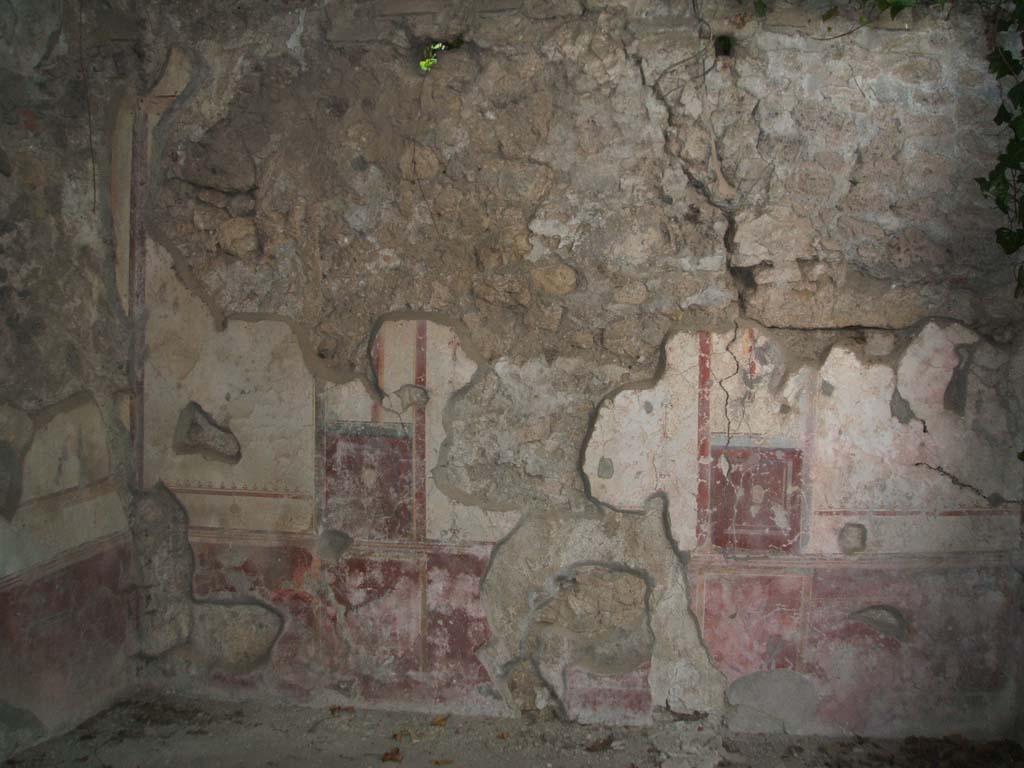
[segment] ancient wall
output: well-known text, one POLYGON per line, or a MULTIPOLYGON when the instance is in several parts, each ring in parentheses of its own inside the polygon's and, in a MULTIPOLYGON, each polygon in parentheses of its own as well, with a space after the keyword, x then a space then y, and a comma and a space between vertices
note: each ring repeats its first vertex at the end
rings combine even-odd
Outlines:
POLYGON ((129 689, 136 680, 136 595, 132 588, 131 545, 115 415, 127 404, 127 318, 116 300, 110 209, 117 196, 111 187, 112 125, 119 100, 131 88, 134 56, 129 43, 119 39, 131 20, 111 9, 102 25, 94 11, 81 15, 69 4, 23 2, 0 5, 0 332, 0 754, 78 722, 129 689))
MULTIPOLYGON (((1008 263, 992 240, 1000 216, 975 190, 1000 147, 984 19, 970 10, 912 15, 828 40, 857 22, 845 14, 823 24, 821 5, 776 2, 765 20, 736 2, 388 2, 240 3, 214 9, 185 0, 134 7, 138 58, 126 97, 94 131, 107 185, 103 297, 16 300, 42 317, 33 359, 5 340, 10 371, 31 369, 46 397, 29 401, 22 376, 5 379, 5 399, 42 425, 44 408, 78 391, 91 394, 78 405, 110 446, 112 523, 131 550, 141 680, 223 695, 486 713, 552 708, 578 722, 648 723, 656 708, 724 714, 735 729, 892 734, 1009 732, 1020 711, 1021 386, 1023 361, 1008 263), (56 369, 47 327, 76 330, 84 307, 111 307, 111 331, 94 319, 56 369), (417 66, 424 41, 461 39, 427 74, 417 66)), ((59 547, 59 515, 19 513, 35 531, 2 552, 59 547)), ((42 283, 58 285, 37 242, 25 247, 42 283)), ((50 206, 53 221, 76 220, 50 206)))

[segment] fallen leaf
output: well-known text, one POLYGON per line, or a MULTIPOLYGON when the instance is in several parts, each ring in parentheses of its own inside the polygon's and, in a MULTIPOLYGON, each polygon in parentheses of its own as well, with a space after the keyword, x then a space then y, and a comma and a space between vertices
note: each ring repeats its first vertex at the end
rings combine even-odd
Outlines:
POLYGON ((392 734, 393 740, 402 741, 404 737, 404 731, 397 731, 392 734))
POLYGON ((451 765, 454 761, 450 759, 436 759, 433 761, 433 765, 438 766, 442 766, 451 765))
POLYGON ((507 732, 500 732, 496 735, 498 739, 505 740, 509 738, 510 734, 507 732))
POLYGON ((352 706, 331 705, 329 709, 332 716, 337 716, 344 712, 345 713, 352 713, 356 709, 352 706))
POLYGON ((390 762, 401 763, 403 760, 403 756, 399 748, 396 747, 383 754, 381 760, 383 762, 390 762))
POLYGON ((608 736, 592 743, 585 748, 586 751, 591 753, 595 752, 606 751, 611 747, 614 741, 614 737, 610 734, 608 736))
POLYGON ((438 715, 432 719, 432 725, 437 727, 441 727, 445 726, 449 718, 449 715, 438 715))

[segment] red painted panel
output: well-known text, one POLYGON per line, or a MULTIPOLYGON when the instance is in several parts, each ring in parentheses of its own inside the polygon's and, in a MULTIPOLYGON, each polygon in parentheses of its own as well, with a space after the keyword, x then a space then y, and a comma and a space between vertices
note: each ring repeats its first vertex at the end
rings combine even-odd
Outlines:
POLYGON ((487 558, 471 554, 458 554, 436 553, 427 556, 427 612, 426 641, 427 667, 439 696, 447 699, 489 681, 489 677, 475 652, 490 639, 490 632, 479 591, 481 579, 486 569, 487 558))
POLYGON ((411 686, 416 675, 420 671, 421 605, 418 559, 359 557, 345 559, 333 587, 337 602, 346 608, 343 620, 348 647, 345 667, 356 683, 360 696, 366 700, 375 701, 386 699, 411 686))
POLYGON ((1009 568, 970 567, 929 570, 870 570, 823 568, 815 573, 804 654, 806 672, 817 678, 823 695, 820 713, 824 720, 854 731, 874 733, 915 732, 933 728, 942 733, 971 727, 971 723, 956 724, 963 715, 1006 710, 1000 702, 1013 689, 1011 679, 1019 650, 1019 577, 1009 568), (886 605, 898 612, 906 628, 902 640, 850 615, 866 607, 886 605))
POLYGON ((713 514, 713 544, 717 547, 766 551, 772 549, 790 551, 798 544, 801 524, 801 452, 795 449, 717 446, 712 448, 712 474, 711 503, 713 514))
POLYGON ((400 540, 412 537, 413 472, 411 438, 405 425, 395 423, 341 422, 328 428, 326 440, 325 497, 325 516, 328 527, 345 532, 356 539, 400 540))
POLYGON ((801 599, 803 576, 788 574, 736 574, 724 575, 710 574, 705 577, 704 639, 715 665, 732 680, 755 671, 796 668, 799 656, 800 638, 801 599))
POLYGON ((601 675, 573 666, 566 671, 565 707, 569 718, 582 723, 596 723, 630 725, 643 725, 651 722, 652 701, 648 679, 651 664, 646 663, 635 670, 619 675, 601 675))
POLYGON ((0 699, 33 712, 47 725, 60 725, 91 712, 130 685, 134 679, 132 658, 135 648, 136 601, 129 587, 130 552, 127 543, 112 546, 28 583, 16 579, 0 592, 0 699))

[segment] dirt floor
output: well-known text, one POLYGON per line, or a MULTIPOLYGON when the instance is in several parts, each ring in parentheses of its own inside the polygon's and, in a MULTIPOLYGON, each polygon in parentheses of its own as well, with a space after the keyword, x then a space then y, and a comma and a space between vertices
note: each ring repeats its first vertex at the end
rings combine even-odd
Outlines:
POLYGON ((161 766, 264 766, 282 768, 297 766, 483 766, 487 768, 725 768, 747 766, 770 768, 901 766, 969 767, 1024 766, 1024 749, 1012 742, 975 743, 957 739, 912 739, 888 741, 857 738, 831 739, 803 737, 721 735, 709 721, 696 719, 673 720, 644 728, 586 727, 549 719, 515 720, 370 711, 333 707, 328 710, 252 703, 242 704, 173 697, 136 698, 113 707, 68 734, 14 756, 6 765, 27 768, 68 765, 86 768, 157 768, 161 766))

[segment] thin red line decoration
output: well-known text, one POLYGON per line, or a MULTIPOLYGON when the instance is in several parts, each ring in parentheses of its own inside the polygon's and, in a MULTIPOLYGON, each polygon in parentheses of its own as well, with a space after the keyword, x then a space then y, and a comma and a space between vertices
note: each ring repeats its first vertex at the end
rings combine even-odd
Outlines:
POLYGON ((15 573, 0 577, 0 592, 23 584, 28 585, 42 578, 56 573, 72 565, 90 558, 105 551, 130 544, 130 536, 128 531, 124 530, 83 543, 61 552, 50 559, 30 566, 15 573))
POLYGON ((134 454, 137 486, 143 487, 145 482, 144 465, 144 358, 145 342, 143 325, 138 321, 144 311, 146 286, 145 282, 146 254, 144 216, 146 197, 146 180, 148 169, 148 115, 144 105, 141 101, 134 120, 131 153, 129 216, 129 270, 131 277, 131 288, 129 292, 129 316, 132 321, 132 328, 130 356, 133 372, 133 393, 129 407, 130 430, 134 454))
POLYGON ((697 455, 698 461, 697 506, 698 513, 697 530, 697 547, 708 546, 710 525, 710 482, 711 476, 710 453, 710 396, 711 374, 710 366, 711 346, 710 333, 701 330, 698 334, 698 397, 697 420, 697 455))
POLYGON ((1012 516, 1019 513, 1014 506, 1008 505, 1004 507, 940 510, 862 510, 840 509, 816 510, 814 514, 820 516, 884 517, 947 517, 970 516, 1012 516))
MULTIPOLYGON (((426 460, 425 407, 418 404, 415 409, 413 446, 414 472, 413 539, 418 543, 424 542, 426 537, 426 460)), ((427 600, 428 578, 426 552, 419 554, 420 628, 418 642, 420 672, 427 672, 427 649, 428 621, 427 600)), ((427 322, 421 319, 416 323, 415 357, 415 385, 426 388, 427 374, 427 322)))
MULTIPOLYGON (((414 444, 415 480, 414 517, 414 536, 419 540, 425 539, 426 533, 426 443, 425 406, 417 405, 415 409, 414 444)), ((426 388, 427 376, 427 321, 419 320, 416 327, 415 362, 415 385, 426 388)))
MULTIPOLYGON (((384 347, 381 341, 381 328, 374 338, 372 350, 372 355, 378 392, 383 392, 384 347)), ((376 422, 380 422, 382 415, 382 410, 381 403, 375 396, 371 408, 371 421, 376 422)))
POLYGON ((109 476, 84 485, 64 489, 47 494, 23 500, 17 509, 21 510, 51 504, 58 501, 71 504, 84 502, 116 491, 113 481, 109 476))
POLYGON ((230 496, 301 500, 310 500, 314 497, 310 494, 239 489, 224 489, 185 487, 168 485, 167 489, 177 494, 193 495, 230 496))
POLYGON ((903 569, 949 567, 1008 566, 1008 550, 958 550, 956 551, 912 553, 908 552, 862 553, 855 557, 839 554, 787 554, 783 556, 775 556, 767 552, 750 555, 744 555, 742 559, 735 559, 723 554, 708 552, 696 552, 691 555, 690 566, 697 574, 725 574, 784 573, 799 575, 807 568, 884 569, 903 569))
POLYGON ((325 518, 325 492, 326 456, 325 411, 325 386, 322 380, 316 377, 314 391, 314 466, 313 491, 315 499, 314 510, 314 524, 319 525, 325 518))

